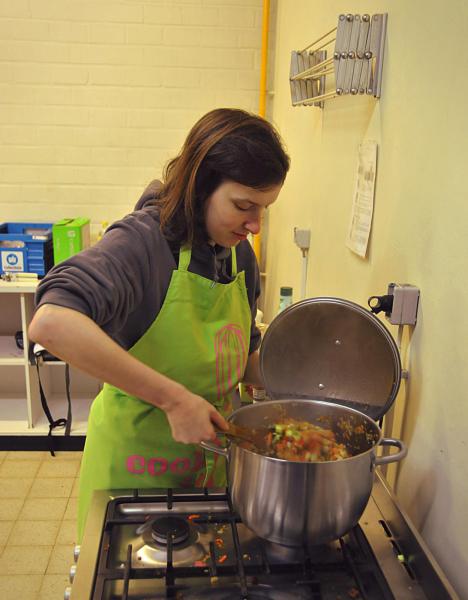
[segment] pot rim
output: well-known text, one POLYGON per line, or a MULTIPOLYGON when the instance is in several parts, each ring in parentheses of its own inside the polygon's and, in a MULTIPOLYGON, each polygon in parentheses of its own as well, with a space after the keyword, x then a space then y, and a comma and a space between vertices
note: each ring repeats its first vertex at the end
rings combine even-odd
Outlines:
MULTIPOLYGON (((288 464, 306 465, 339 464, 361 458, 367 454, 375 453, 375 449, 381 442, 383 438, 382 431, 376 422, 369 416, 355 409, 327 401, 307 399, 285 398, 284 399, 266 400, 258 404, 265 405, 280 404, 286 402, 292 402, 301 404, 310 403, 322 405, 326 408, 337 408, 345 412, 353 414, 361 417, 374 428, 378 434, 378 439, 370 448, 358 454, 340 460, 330 461, 296 461, 288 460, 276 457, 267 456, 242 447, 235 442, 230 440, 227 447, 228 452, 233 446, 237 450, 259 456, 263 459, 270 461, 288 464)), ((226 420, 231 421, 238 413, 246 412, 257 404, 250 404, 236 409, 226 420)))

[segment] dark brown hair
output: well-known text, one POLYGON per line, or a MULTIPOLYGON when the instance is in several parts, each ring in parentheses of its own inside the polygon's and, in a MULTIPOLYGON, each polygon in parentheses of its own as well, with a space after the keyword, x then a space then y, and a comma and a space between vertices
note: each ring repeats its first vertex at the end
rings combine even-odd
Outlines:
POLYGON ((284 149, 280 138, 273 126, 263 118, 238 109, 223 109, 214 109, 202 117, 192 128, 187 137, 179 155, 170 161, 165 168, 163 184, 156 203, 159 208, 161 227, 166 238, 170 241, 182 244, 188 242, 200 242, 207 239, 204 214, 206 199, 225 181, 233 181, 252 188, 263 190, 283 183, 289 168, 289 158, 284 149))

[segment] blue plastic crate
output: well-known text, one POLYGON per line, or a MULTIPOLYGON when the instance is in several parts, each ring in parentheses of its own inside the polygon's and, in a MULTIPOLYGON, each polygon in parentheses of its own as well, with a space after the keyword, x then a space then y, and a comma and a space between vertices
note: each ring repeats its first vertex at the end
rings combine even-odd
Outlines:
POLYGON ((12 223, 0 223, 0 273, 13 272, 29 272, 36 273, 40 276, 44 276, 53 265, 52 223, 10 222, 12 223))

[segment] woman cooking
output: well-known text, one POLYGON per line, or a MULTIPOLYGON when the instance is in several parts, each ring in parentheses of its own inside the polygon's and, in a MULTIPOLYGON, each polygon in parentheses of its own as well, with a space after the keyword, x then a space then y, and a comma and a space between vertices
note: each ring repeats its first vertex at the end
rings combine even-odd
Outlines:
POLYGON ((263 212, 276 200, 289 168, 289 159, 274 128, 264 119, 236 109, 216 109, 203 116, 191 130, 179 155, 167 164, 163 181, 151 184, 131 214, 111 226, 98 244, 59 264, 43 279, 37 293, 37 309, 29 329, 30 338, 64 361, 106 383, 91 407, 80 477, 79 530, 80 540, 93 489, 225 486, 225 466, 222 459, 196 446, 200 441, 215 440, 215 429, 226 429, 225 416, 232 412, 231 395, 240 380, 257 386, 262 384, 258 366, 259 333, 255 326, 256 301, 260 292, 258 268, 247 235, 259 233, 263 212))

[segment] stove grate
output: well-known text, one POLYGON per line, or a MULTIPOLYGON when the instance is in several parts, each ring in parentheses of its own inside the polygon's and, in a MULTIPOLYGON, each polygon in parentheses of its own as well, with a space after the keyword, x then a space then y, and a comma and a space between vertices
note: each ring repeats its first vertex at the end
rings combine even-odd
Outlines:
MULTIPOLYGON (((102 538, 92 600, 146 598, 196 598, 201 589, 215 581, 213 594, 225 584, 237 595, 225 596, 233 599, 278 598, 294 597, 290 592, 297 593, 297 598, 309 598, 313 600, 328 600, 330 589, 337 589, 334 582, 342 582, 345 590, 352 583, 353 592, 359 600, 395 600, 388 586, 362 530, 359 526, 339 541, 340 559, 333 562, 325 562, 313 559, 307 547, 303 548, 300 562, 293 561, 278 562, 269 558, 266 540, 256 539, 260 552, 258 564, 244 563, 238 527, 242 524, 230 505, 230 497, 226 494, 210 494, 205 491, 201 494, 184 495, 170 492, 165 498, 136 495, 130 499, 136 503, 164 502, 171 507, 182 502, 187 502, 187 513, 191 513, 189 503, 202 499, 215 500, 226 499, 227 509, 224 513, 200 513, 193 521, 198 524, 218 524, 227 526, 232 539, 234 552, 232 564, 220 564, 217 559, 215 543, 210 541, 206 566, 174 566, 174 541, 171 533, 167 540, 167 564, 163 567, 151 567, 132 564, 132 545, 128 544, 125 555, 127 559, 117 566, 112 566, 109 556, 113 530, 124 525, 141 526, 146 522, 148 514, 119 514, 118 504, 124 502, 117 499, 109 503, 102 538), (155 589, 163 581, 164 595, 155 596, 132 594, 139 581, 143 582, 154 581, 155 589), (283 596, 261 595, 267 589, 279 589, 285 585, 290 588, 283 596), (119 589, 117 596, 110 589, 119 589)), ((224 597, 206 594, 206 598, 224 597)), ((128 496, 124 501, 129 502, 128 496)))
POLYGON ((132 553, 132 545, 129 545, 127 549, 127 559, 125 565, 124 572, 123 595, 123 600, 128 600, 128 595, 130 576, 131 571, 132 567, 132 559, 131 561, 132 553))

